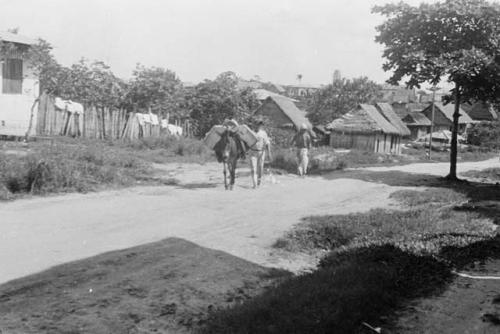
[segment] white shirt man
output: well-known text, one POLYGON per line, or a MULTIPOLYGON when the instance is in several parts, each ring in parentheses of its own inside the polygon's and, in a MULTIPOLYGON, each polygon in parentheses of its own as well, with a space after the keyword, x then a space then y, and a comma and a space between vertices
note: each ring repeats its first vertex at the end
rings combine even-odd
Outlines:
POLYGON ((257 142, 251 147, 249 151, 250 155, 250 160, 251 174, 254 188, 257 188, 261 183, 264 167, 265 156, 267 151, 270 159, 271 159, 270 140, 266 132, 263 128, 263 122, 259 122, 256 134, 257 136, 257 142))

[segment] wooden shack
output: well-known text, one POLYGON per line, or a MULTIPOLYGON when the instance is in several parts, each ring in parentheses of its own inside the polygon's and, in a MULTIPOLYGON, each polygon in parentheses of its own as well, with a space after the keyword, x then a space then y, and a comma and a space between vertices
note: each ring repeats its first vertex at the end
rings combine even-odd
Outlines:
MULTIPOLYGON (((441 102, 435 102, 433 125, 434 131, 448 130, 450 131, 452 130, 454 109, 455 105, 451 103, 445 105, 441 102)), ((468 124, 475 123, 465 111, 460 107, 459 114, 460 112, 459 123, 459 132, 464 132, 468 124)), ((425 116, 432 121, 432 103, 422 111, 425 116)))
POLYGON ((483 102, 478 101, 473 103, 465 103, 461 105, 464 111, 475 121, 481 121, 490 122, 498 120, 498 115, 493 106, 489 103, 483 102))
POLYGON ((424 114, 417 112, 413 112, 415 113, 410 113, 403 118, 402 120, 406 125, 409 129, 411 133, 410 138, 414 140, 430 133, 431 122, 424 114))
POLYGON ((300 128, 301 124, 306 124, 308 128, 312 131, 312 125, 306 116, 306 113, 298 108, 291 99, 278 95, 270 96, 266 98, 261 106, 255 111, 255 115, 266 116, 270 121, 272 126, 276 128, 289 129, 295 131, 300 128))
POLYGON ((390 154, 401 154, 401 141, 403 134, 399 129, 388 121, 379 111, 375 105, 361 104, 354 109, 334 121, 327 126, 327 129, 331 131, 330 136, 330 145, 335 148, 357 149, 359 150, 390 154))

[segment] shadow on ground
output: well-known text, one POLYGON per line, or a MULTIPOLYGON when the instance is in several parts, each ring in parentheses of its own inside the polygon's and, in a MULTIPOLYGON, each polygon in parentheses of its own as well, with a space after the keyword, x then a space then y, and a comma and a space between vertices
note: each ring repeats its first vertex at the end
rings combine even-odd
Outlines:
POLYGON ((259 266, 223 252, 205 248, 181 239, 171 238, 162 241, 104 254, 58 266, 43 272, 9 282, 0 286, 0 333, 135 333, 164 332, 187 333, 204 322, 210 310, 220 307, 224 307, 251 297, 276 280, 288 276, 287 272, 259 266))
MULTIPOLYGON (((473 271, 477 263, 494 262, 497 271, 500 263, 500 235, 464 246, 443 247, 436 255, 417 255, 388 244, 364 246, 332 252, 323 259, 319 268, 310 274, 290 278, 276 288, 270 289, 253 299, 229 309, 221 309, 214 313, 206 326, 201 330, 205 333, 375 333, 366 324, 383 328, 383 332, 401 333, 393 327, 398 318, 397 310, 402 310, 412 302, 444 293, 457 281, 453 270, 473 271)), ((415 174, 396 171, 382 172, 358 171, 339 171, 319 176, 329 179, 349 178, 401 187, 429 187, 451 189, 466 195, 467 202, 452 209, 473 212, 498 224, 500 220, 500 185, 472 182, 450 182, 441 177, 425 174, 415 174)), ((481 328, 486 333, 496 333, 498 329, 496 322, 499 318, 500 295, 498 301, 480 300, 485 305, 478 305, 475 310, 488 304, 492 312, 470 316, 484 322, 481 328)), ((417 327, 404 333, 421 333, 422 327, 417 327)), ((467 234, 451 234, 452 238, 467 238, 467 234)), ((465 300, 456 300, 456 296, 451 302, 459 305, 465 300)), ((465 326, 460 329, 466 331, 470 329, 465 326)), ((443 318, 437 317, 437 324, 443 318)), ((485 297, 478 294, 479 299, 485 297)))

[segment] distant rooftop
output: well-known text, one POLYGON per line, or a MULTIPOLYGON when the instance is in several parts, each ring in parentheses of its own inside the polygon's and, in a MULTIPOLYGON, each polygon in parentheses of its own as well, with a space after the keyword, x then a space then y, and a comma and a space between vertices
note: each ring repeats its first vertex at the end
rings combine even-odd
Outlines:
POLYGON ((37 43, 36 39, 31 38, 21 35, 8 32, 0 31, 0 40, 4 40, 3 41, 15 43, 27 45, 33 45, 37 43))

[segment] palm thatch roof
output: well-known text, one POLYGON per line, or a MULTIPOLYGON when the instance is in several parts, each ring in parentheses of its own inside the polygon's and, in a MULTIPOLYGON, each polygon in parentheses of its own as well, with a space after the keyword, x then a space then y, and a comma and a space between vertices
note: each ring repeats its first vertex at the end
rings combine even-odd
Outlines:
POLYGON ((395 112, 390 104, 386 103, 377 103, 376 106, 380 113, 394 126, 399 130, 402 136, 410 136, 411 132, 410 131, 401 119, 395 112))
MULTIPOLYGON (((280 95, 273 96, 269 96, 263 103, 274 103, 283 113, 291 122, 296 129, 300 128, 302 124, 306 124, 309 129, 312 129, 312 125, 306 116, 306 113, 298 108, 291 99, 280 95)), ((258 113, 260 108, 255 112, 258 113)))
POLYGON ((381 133, 388 134, 403 135, 400 130, 390 123, 377 109, 374 105, 360 104, 358 107, 352 110, 341 117, 328 124, 327 129, 337 132, 352 133, 360 133, 364 134, 369 133, 381 133))

